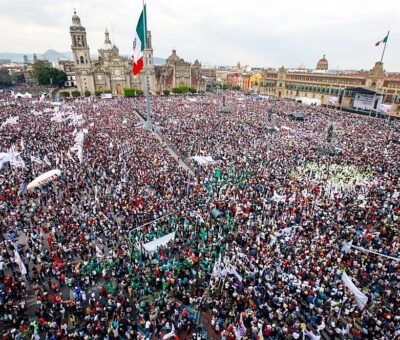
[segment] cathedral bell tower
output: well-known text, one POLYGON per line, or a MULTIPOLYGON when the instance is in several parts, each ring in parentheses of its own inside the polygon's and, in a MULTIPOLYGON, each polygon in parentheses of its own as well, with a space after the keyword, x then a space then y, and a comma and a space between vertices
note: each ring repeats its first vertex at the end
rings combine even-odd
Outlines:
POLYGON ((72 24, 70 27, 70 32, 72 44, 71 45, 76 73, 77 86, 79 91, 83 94, 86 91, 90 91, 93 95, 95 90, 93 74, 92 69, 92 63, 90 57, 90 51, 87 42, 86 32, 85 28, 81 24, 81 20, 74 9, 74 14, 72 18, 72 24))

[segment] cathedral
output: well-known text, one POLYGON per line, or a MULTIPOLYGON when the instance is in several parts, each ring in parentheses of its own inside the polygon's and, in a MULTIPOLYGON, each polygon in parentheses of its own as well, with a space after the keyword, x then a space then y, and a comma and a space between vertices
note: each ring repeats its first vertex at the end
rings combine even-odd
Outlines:
MULTIPOLYGON (((132 70, 132 63, 131 59, 120 55, 118 49, 111 41, 107 29, 105 32, 105 39, 103 44, 98 50, 98 60, 91 60, 89 45, 87 41, 86 30, 82 25, 79 16, 74 12, 70 28, 70 32, 72 44, 71 46, 73 55, 73 71, 75 78, 76 86, 81 93, 89 91, 93 94, 97 91, 103 91, 110 90, 115 95, 121 95, 124 88, 132 88, 144 90, 145 82, 145 69, 143 68, 139 75, 134 76, 132 70)), ((165 65, 154 65, 153 60, 153 51, 150 30, 147 33, 147 44, 144 52, 146 57, 146 65, 149 81, 150 92, 155 93, 181 85, 185 85, 200 90, 202 85, 201 69, 201 65, 197 60, 192 64, 178 57, 175 50, 172 51, 172 55, 167 59, 165 65)))

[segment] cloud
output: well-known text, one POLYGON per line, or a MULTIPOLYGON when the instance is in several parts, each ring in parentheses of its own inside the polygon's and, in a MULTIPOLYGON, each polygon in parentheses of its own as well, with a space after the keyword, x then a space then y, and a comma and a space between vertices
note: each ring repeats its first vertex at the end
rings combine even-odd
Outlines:
MULTIPOLYGON (((381 0, 378 5, 374 0, 338 0, 331 2, 316 0, 291 1, 287 0, 205 0, 199 1, 177 0, 160 0, 148 2, 148 26, 152 31, 155 56, 168 57, 173 47, 177 49, 179 55, 186 60, 198 60, 220 65, 241 63, 257 66, 297 66, 303 62, 309 67, 314 67, 318 59, 325 53, 332 67, 360 69, 371 68, 376 60, 380 59, 381 48, 374 47, 374 43, 383 38, 390 27, 391 32, 384 66, 391 71, 400 70, 400 25, 398 21, 400 10, 397 0, 381 0)), ((130 53, 132 37, 141 8, 141 1, 121 0, 117 3, 103 0, 66 1, 40 0, 33 2, 26 0, 1 0, 0 5, 0 19, 7 32, 0 36, 1 52, 40 53, 50 48, 67 52, 70 48, 69 28, 74 6, 87 30, 91 52, 95 53, 104 40, 104 31, 107 26, 114 42, 125 55, 130 53)))

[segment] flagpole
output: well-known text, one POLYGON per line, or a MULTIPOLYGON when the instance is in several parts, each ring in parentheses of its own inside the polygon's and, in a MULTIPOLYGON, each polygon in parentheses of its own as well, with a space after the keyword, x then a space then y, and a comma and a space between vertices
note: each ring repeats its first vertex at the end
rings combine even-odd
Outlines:
POLYGON ((153 130, 153 125, 151 121, 150 115, 151 111, 150 94, 148 72, 148 67, 147 69, 148 64, 147 57, 147 38, 148 40, 147 31, 147 8, 145 11, 145 4, 144 0, 142 0, 144 17, 143 15, 144 21, 143 29, 144 31, 144 55, 143 53, 145 72, 145 82, 144 87, 146 99, 146 128, 150 130, 153 130))
POLYGON ((383 62, 383 59, 387 43, 390 31, 388 31, 388 33, 385 40, 386 40, 385 43, 381 58, 380 62, 383 62))

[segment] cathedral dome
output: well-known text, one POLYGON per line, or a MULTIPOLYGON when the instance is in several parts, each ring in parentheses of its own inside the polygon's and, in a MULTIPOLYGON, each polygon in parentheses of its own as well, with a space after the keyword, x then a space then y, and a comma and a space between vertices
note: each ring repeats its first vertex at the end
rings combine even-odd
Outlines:
POLYGON ((180 61, 180 58, 177 56, 175 48, 174 50, 173 48, 172 53, 167 59, 167 61, 166 59, 167 64, 172 64, 176 63, 180 61))
POLYGON ((109 37, 109 33, 107 29, 106 28, 105 35, 105 40, 103 44, 99 49, 100 50, 105 51, 118 50, 116 46, 112 44, 109 37))
POLYGON ((319 60, 317 64, 317 68, 315 69, 320 70, 328 70, 328 62, 326 58, 325 59, 325 55, 323 55, 323 58, 319 60))

